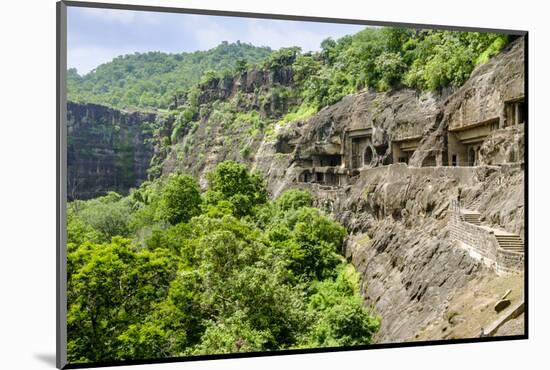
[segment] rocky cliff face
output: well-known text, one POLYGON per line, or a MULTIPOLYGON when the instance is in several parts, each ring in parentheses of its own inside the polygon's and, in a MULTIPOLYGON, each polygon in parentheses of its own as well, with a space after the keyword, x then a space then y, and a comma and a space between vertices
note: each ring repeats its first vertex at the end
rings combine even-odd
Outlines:
MULTIPOLYGON (((364 91, 347 97, 307 118, 283 124, 275 124, 290 108, 300 103, 287 92, 292 86, 292 71, 284 66, 274 71, 249 71, 235 77, 212 79, 201 86, 197 99, 200 105, 198 116, 179 139, 162 148, 140 144, 148 137, 141 126, 153 116, 122 113, 91 105, 74 105, 70 110, 70 128, 75 135, 70 148, 70 172, 72 180, 85 179, 85 184, 76 184, 70 189, 91 189, 77 195, 87 197, 106 189, 136 186, 144 177, 148 162, 155 152, 163 175, 180 170, 200 177, 202 186, 206 186, 205 174, 221 161, 231 159, 246 163, 265 176, 271 196, 276 197, 287 188, 306 188, 314 194, 318 205, 346 226, 350 235, 343 251, 362 275, 365 304, 373 307, 383 319, 378 342, 391 342, 451 338, 455 335, 476 336, 492 315, 476 315, 509 284, 522 291, 521 278, 498 277, 499 284, 487 284, 498 278, 479 258, 453 240, 448 227, 451 201, 460 193, 463 207, 478 210, 483 225, 524 236, 524 124, 507 124, 506 103, 523 95, 523 40, 518 39, 494 59, 476 69, 464 86, 446 96, 404 89, 387 92, 364 91), (487 127, 487 132, 474 132, 476 141, 481 137, 477 167, 454 166, 449 160, 449 135, 452 130, 465 130, 469 127, 487 127), (270 130, 258 126, 258 118, 271 123, 270 130), (503 124, 488 126, 495 119, 503 124), (476 304, 462 305, 465 299, 476 304)), ((159 126, 163 136, 169 136, 173 122, 168 120, 159 126)), ((176 105, 186 105, 186 97, 179 97, 176 105)))
POLYGON ((263 172, 266 176, 273 195, 277 196, 287 185, 299 181, 299 175, 305 168, 312 167, 314 162, 319 162, 319 158, 330 156, 343 157, 342 165, 350 166, 346 161, 346 132, 366 127, 372 128, 372 134, 368 143, 369 149, 374 154, 369 162, 364 164, 364 167, 374 167, 384 165, 391 160, 392 141, 415 136, 431 142, 430 149, 414 154, 410 164, 420 166, 423 160, 432 153, 441 153, 444 142, 431 140, 431 134, 439 126, 442 116, 440 108, 440 97, 432 94, 420 94, 415 91, 404 89, 404 90, 381 93, 367 91, 346 97, 336 104, 325 108, 307 120, 290 122, 286 127, 280 127, 276 139, 264 141, 255 158, 255 167, 263 172))
MULTIPOLYGON (((522 207, 523 175, 521 169, 517 168, 506 171, 489 167, 467 168, 414 168, 401 165, 392 165, 385 168, 363 172, 354 187, 350 189, 344 201, 333 206, 335 214, 351 230, 352 234, 347 245, 346 254, 364 277, 364 294, 366 304, 373 305, 383 319, 378 342, 410 341, 416 339, 416 335, 448 312, 449 302, 457 295, 462 293, 469 282, 491 272, 486 270, 480 260, 470 255, 468 251, 459 247, 449 236, 448 225, 450 200, 454 198, 459 187, 470 196, 483 186, 487 201, 484 205, 486 215, 499 214, 492 220, 509 229, 523 229, 523 215, 516 211, 522 207)), ((430 339, 442 339, 446 333, 441 332, 441 336, 430 339)))
POLYGON ((87 199, 102 195, 109 191, 115 191, 125 194, 132 187, 136 187, 147 178, 147 173, 153 153, 153 145, 146 140, 152 137, 146 124, 155 121, 157 115, 138 112, 125 112, 94 104, 82 104, 69 102, 67 107, 68 121, 68 144, 67 151, 68 173, 68 199, 87 199))
POLYGON ((508 118, 505 109, 505 103, 524 95, 524 40, 520 38, 507 46, 503 52, 477 68, 472 73, 470 77, 462 87, 445 102, 444 107, 448 129, 460 129, 469 124, 485 122, 494 119, 500 119, 502 127, 509 126, 508 118))
MULTIPOLYGON (((260 69, 249 70, 233 77, 214 78, 199 86, 198 100, 200 109, 195 121, 184 135, 170 147, 162 166, 162 171, 164 175, 177 171, 188 173, 199 177, 201 186, 206 187, 205 174, 212 170, 216 164, 226 160, 233 160, 253 165, 255 154, 269 135, 267 125, 273 126, 290 108, 298 103, 298 99, 289 93, 293 83, 291 68, 284 65, 272 70, 260 69)), ((179 97, 179 104, 186 105, 186 97, 179 97)))
POLYGON ((522 124, 498 127, 485 137, 481 146, 479 167, 453 167, 446 161, 447 136, 459 113, 470 109, 476 112, 461 115, 472 119, 470 123, 485 122, 495 112, 484 114, 497 106, 502 108, 509 97, 521 95, 518 79, 522 82, 523 42, 520 38, 487 65, 479 67, 464 87, 448 97, 418 94, 413 91, 404 90, 387 93, 365 92, 347 97, 306 120, 293 122, 279 129, 276 140, 264 141, 256 154, 254 167, 266 174, 271 193, 276 196, 289 187, 307 188, 316 195, 317 205, 329 212, 346 226, 350 234, 345 253, 363 276, 365 304, 373 306, 383 319, 378 342, 393 342, 451 338, 458 334, 478 337, 481 328, 495 318, 493 314, 476 315, 505 291, 505 284, 513 285, 520 300, 522 288, 521 278, 506 280, 499 286, 486 283, 497 276, 486 268, 479 257, 462 248, 450 236, 448 225, 451 201, 460 193, 463 208, 478 209, 483 225, 524 236, 524 174, 523 170, 524 128, 522 124), (360 128, 368 128, 370 150, 379 156, 350 171, 346 156, 346 135, 360 128), (393 143, 407 142, 417 146, 408 164, 385 164, 384 159, 391 151, 393 143), (472 290, 477 294, 469 299, 480 306, 471 305, 456 313, 458 301, 472 290), (312 181, 300 176, 305 169, 322 176, 312 181), (342 161, 323 166, 322 159, 341 155, 342 161), (327 182, 326 172, 340 177, 340 182, 327 182), (456 314, 459 318, 452 323, 446 319, 456 314), (465 319, 471 315, 476 316, 475 321, 465 319), (437 162, 427 160, 439 155, 437 162), (474 102, 486 104, 476 108, 474 102), (436 331, 433 323, 441 324, 436 331))
MULTIPOLYGON (((397 164, 362 170, 353 185, 344 187, 330 187, 317 184, 296 184, 288 186, 307 189, 315 195, 317 206, 333 214, 335 218, 346 226, 350 235, 343 252, 361 274, 363 283, 362 290, 366 305, 372 306, 383 319, 377 342, 396 342, 453 338, 453 331, 444 326, 438 331, 431 331, 428 336, 422 334, 436 323, 444 321, 457 310, 455 301, 475 287, 477 298, 493 302, 507 289, 505 283, 494 287, 479 282, 495 273, 485 267, 482 261, 451 239, 448 227, 451 200, 455 199, 460 187, 465 205, 481 197, 480 209, 487 224, 523 234, 523 171, 519 166, 503 168, 495 167, 451 167, 421 168, 397 164)), ((477 336, 482 327, 495 319, 495 314, 480 317, 472 329, 465 331, 469 336, 477 336)), ((514 284, 514 289, 522 289, 519 277, 514 284)), ((471 313, 464 309, 459 315, 466 317, 471 313)), ((456 331, 465 330, 458 325, 456 331)))

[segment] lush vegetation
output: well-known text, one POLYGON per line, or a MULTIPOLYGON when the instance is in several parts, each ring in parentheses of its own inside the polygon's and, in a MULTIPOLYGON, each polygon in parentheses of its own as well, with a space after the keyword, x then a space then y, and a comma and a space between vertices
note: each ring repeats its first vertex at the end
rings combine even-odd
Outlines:
POLYGON ((237 42, 231 44, 224 42, 215 48, 205 51, 198 51, 191 53, 169 54, 160 52, 138 53, 118 57, 107 63, 101 65, 85 75, 81 77, 75 69, 69 69, 67 78, 68 96, 69 100, 90 102, 109 105, 116 107, 166 108, 174 101, 174 95, 185 91, 200 81, 203 74, 208 75, 214 72, 227 75, 236 72, 249 64, 255 64, 266 58, 272 51, 267 47, 256 47, 249 44, 237 42))
POLYGON ((448 87, 457 87, 463 84, 476 65, 484 63, 492 56, 497 54, 509 41, 508 36, 488 33, 406 29, 407 28, 368 28, 352 36, 346 36, 338 40, 326 39, 321 45, 322 51, 318 54, 304 54, 297 57, 293 65, 296 81, 302 98, 309 105, 320 107, 334 103, 346 95, 365 88, 369 88, 383 91, 392 88, 408 87, 424 91, 436 91, 448 87))
POLYGON ((291 91, 271 91, 283 99, 293 96, 298 97, 304 106, 295 106, 291 112, 299 117, 340 100, 343 96, 367 88, 383 91, 393 88, 408 87, 424 91, 437 91, 447 87, 457 87, 464 83, 476 65, 484 63, 499 52, 509 41, 509 36, 489 33, 424 30, 385 27, 387 28, 368 28, 356 34, 343 37, 337 40, 327 39, 322 42, 320 53, 301 53, 300 48, 284 48, 274 52, 267 48, 260 48, 240 43, 233 44, 223 43, 212 50, 178 54, 151 53, 122 56, 100 66, 86 76, 79 76, 75 70, 69 70, 68 79, 69 99, 108 104, 119 107, 130 106, 156 108, 168 108, 175 95, 191 94, 191 100, 196 99, 197 91, 213 79, 240 73, 252 68, 276 71, 289 65, 292 69, 294 87, 291 91))
POLYGON ((113 192, 93 200, 71 202, 68 208, 68 354, 70 362, 149 358, 204 354, 363 344, 370 343, 379 326, 379 319, 362 305, 357 272, 339 255, 346 230, 316 208, 312 208, 313 200, 309 193, 295 190, 284 193, 276 201, 268 201, 264 182, 260 176, 249 172, 244 165, 227 161, 218 165, 209 176, 209 190, 201 194, 196 180, 186 175, 174 174, 163 181, 147 182, 125 198, 113 192))
MULTIPOLYGON (((275 200, 269 200, 263 178, 240 163, 225 161, 208 175, 208 191, 201 191, 196 179, 179 173, 145 183, 125 197, 115 193, 87 201, 74 201, 68 205, 68 357, 71 362, 150 358, 233 352, 369 344, 381 321, 362 304, 357 273, 339 254, 347 231, 319 209, 314 208, 311 194, 303 191, 288 191, 275 200)), ((462 85, 474 68, 498 53, 510 41, 506 35, 389 28, 369 28, 338 40, 326 39, 317 53, 302 53, 299 48, 286 48, 275 51, 244 44, 223 44, 209 51, 183 54, 144 53, 120 57, 82 77, 70 69, 68 78, 69 98, 123 107, 167 109, 177 94, 185 103, 164 113, 163 119, 146 125, 157 150, 149 172, 156 178, 167 154, 173 151, 178 162, 192 158, 187 167, 201 166, 204 141, 197 145, 196 131, 205 139, 214 125, 222 129, 224 148, 236 148, 245 162, 257 137, 270 137, 276 125, 304 119, 349 94, 365 89, 383 91, 405 87, 434 92, 462 85), (202 94, 234 74, 262 70, 270 81, 252 91, 238 90, 227 100, 205 99, 202 94)))

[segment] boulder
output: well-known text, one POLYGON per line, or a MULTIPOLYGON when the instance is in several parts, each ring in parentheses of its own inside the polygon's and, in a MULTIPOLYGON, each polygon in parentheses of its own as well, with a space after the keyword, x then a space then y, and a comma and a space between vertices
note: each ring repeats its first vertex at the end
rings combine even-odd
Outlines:
POLYGON ((494 307, 495 311, 498 313, 510 306, 511 302, 510 300, 506 299, 502 299, 497 302, 494 307))

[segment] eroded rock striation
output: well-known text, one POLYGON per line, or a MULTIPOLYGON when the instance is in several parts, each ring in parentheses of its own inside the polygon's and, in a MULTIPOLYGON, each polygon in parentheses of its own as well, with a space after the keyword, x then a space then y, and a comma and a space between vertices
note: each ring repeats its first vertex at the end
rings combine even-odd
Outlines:
POLYGON ((69 102, 67 112, 68 132, 67 153, 68 173, 67 192, 69 200, 76 199, 86 199, 103 195, 109 191, 116 191, 125 194, 131 187, 136 187, 147 178, 147 173, 154 150, 153 146, 147 139, 151 138, 151 132, 147 130, 147 124, 156 120, 156 115, 151 113, 133 112, 125 112, 100 105, 88 103, 84 104, 69 102))

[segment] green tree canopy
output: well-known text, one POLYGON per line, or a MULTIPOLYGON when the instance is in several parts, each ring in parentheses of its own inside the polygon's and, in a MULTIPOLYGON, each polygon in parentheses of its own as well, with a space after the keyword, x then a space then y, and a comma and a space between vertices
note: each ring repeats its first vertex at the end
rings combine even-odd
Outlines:
POLYGON ((176 175, 146 183, 126 197, 114 194, 86 201, 76 201, 69 204, 68 247, 68 358, 71 363, 97 361, 162 358, 178 356, 227 353, 370 343, 379 326, 379 319, 363 305, 360 297, 358 276, 339 254, 346 233, 344 228, 318 209, 312 208, 313 198, 309 192, 294 190, 286 191, 275 201, 267 200, 265 185, 260 175, 251 173, 244 165, 229 161, 219 164, 209 176, 211 189, 201 196, 196 180, 186 175, 176 175), (112 223, 94 214, 123 206, 127 213, 121 227, 104 227, 112 223), (124 233, 127 237, 116 236, 116 232, 124 233))
POLYGON ((237 163, 232 161, 224 161, 216 166, 215 170, 207 176, 209 183, 209 194, 206 195, 207 204, 215 204, 223 200, 230 201, 235 207, 235 213, 238 217, 250 214, 255 206, 265 203, 267 200, 267 192, 265 184, 262 178, 258 174, 249 172, 246 165, 237 163))
POLYGON ((173 225, 182 222, 187 222, 190 218, 199 214, 200 212, 201 199, 199 186, 197 181, 193 178, 187 175, 179 175, 175 174, 170 176, 167 182, 163 188, 160 195, 159 204, 157 211, 157 217, 168 222, 173 225))

